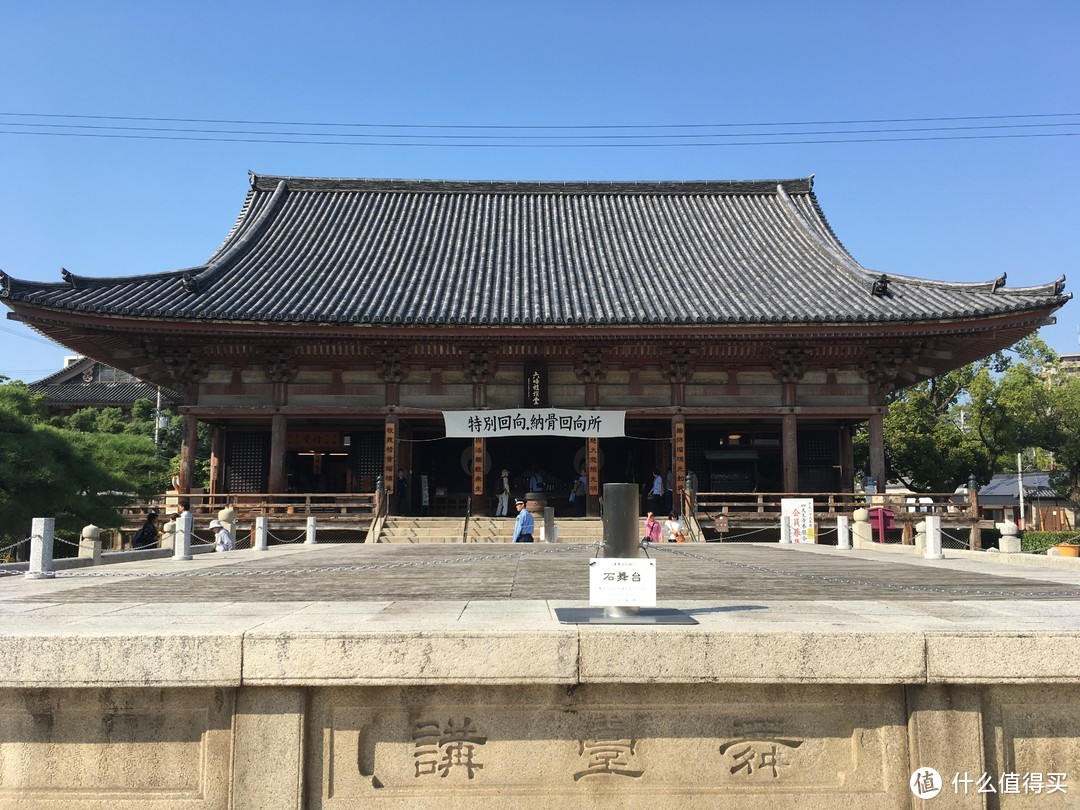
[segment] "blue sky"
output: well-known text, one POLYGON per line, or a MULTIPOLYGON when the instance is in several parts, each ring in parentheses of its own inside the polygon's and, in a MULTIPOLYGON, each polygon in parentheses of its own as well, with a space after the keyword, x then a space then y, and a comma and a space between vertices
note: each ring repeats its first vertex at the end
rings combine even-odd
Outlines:
MULTIPOLYGON (((1007 272, 1010 287, 1046 283, 1063 274, 1074 276, 1080 172, 1080 99, 1077 91, 1080 2, 753 2, 504 2, 97 2, 5 0, 0 18, 0 268, 18 278, 59 281, 61 266, 79 275, 112 276, 163 271, 202 263, 223 239, 243 203, 249 169, 263 174, 464 179, 759 179, 816 176, 816 191, 833 228, 855 257, 870 269, 945 280, 986 280, 1007 272), (446 138, 419 146, 334 145, 168 140, 160 136, 224 138, 223 129, 377 135, 388 142, 416 134, 697 134, 708 138, 632 140, 542 141, 570 146, 454 146, 446 138), (744 127, 580 130, 320 128, 102 120, 84 116, 475 127, 749 124, 744 127), (217 130, 199 134, 26 126, 44 123, 89 126, 113 125, 217 130), (967 130, 837 135, 811 132, 975 126, 967 130), (845 125, 812 122, 969 117, 979 120, 845 125), (805 143, 813 140, 946 137, 955 139, 865 143, 805 143), (153 135, 139 139, 85 137, 103 134, 153 135), (1062 114, 1066 117, 991 119, 986 117, 1062 114)), ((0 323, 0 374, 32 381, 61 367, 66 351, 9 320, 0 323)), ((1078 303, 1069 303, 1042 336, 1059 352, 1077 353, 1078 303)), ((314 140, 310 135, 277 136, 277 140, 314 140)))

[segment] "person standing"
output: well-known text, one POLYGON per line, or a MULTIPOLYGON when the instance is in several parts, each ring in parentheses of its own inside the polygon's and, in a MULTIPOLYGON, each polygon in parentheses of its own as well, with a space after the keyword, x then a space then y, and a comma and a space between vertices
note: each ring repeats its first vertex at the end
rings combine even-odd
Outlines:
POLYGON ((584 517, 586 514, 587 496, 587 489, 588 479, 585 465, 581 465, 578 478, 575 480, 572 491, 572 500, 575 506, 575 514, 579 517, 584 517))
POLYGON ((652 472, 652 479, 649 492, 649 505, 652 512, 662 512, 664 493, 664 480, 660 473, 659 469, 654 468, 652 472))
POLYGON ((399 515, 407 515, 409 510, 408 489, 408 480, 404 469, 399 469, 396 478, 395 483, 396 513, 399 515))
POLYGON ((683 542, 684 540, 682 523, 673 512, 669 512, 668 518, 663 525, 663 529, 667 542, 683 542))
POLYGON ((499 483, 497 487, 498 499, 496 510, 496 516, 507 516, 511 487, 509 469, 502 469, 499 483))
POLYGON ((534 521, 532 514, 525 509, 525 502, 519 499, 515 503, 517 514, 512 542, 533 543, 534 521))

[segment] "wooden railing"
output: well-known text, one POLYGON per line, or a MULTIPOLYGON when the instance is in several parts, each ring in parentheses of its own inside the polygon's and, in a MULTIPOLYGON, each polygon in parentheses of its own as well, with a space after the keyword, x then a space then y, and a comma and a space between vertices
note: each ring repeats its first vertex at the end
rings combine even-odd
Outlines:
POLYGON ((857 508, 883 508, 893 513, 893 520, 901 522, 912 521, 917 522, 929 515, 938 515, 944 520, 973 521, 973 506, 955 493, 882 494, 846 493, 727 493, 699 492, 694 495, 695 513, 704 516, 729 516, 730 519, 751 522, 757 520, 777 522, 781 511, 782 498, 813 498, 815 516, 850 515, 857 508))
POLYGON ((257 517, 268 516, 280 521, 304 521, 308 516, 315 515, 320 523, 335 524, 355 524, 359 522, 366 526, 378 514, 380 493, 296 493, 280 494, 258 493, 230 494, 180 494, 168 493, 145 503, 134 504, 122 510, 127 528, 135 527, 144 521, 147 510, 152 509, 158 513, 160 526, 176 511, 181 501, 187 502, 196 522, 202 523, 216 517, 220 510, 230 506, 235 512, 237 521, 250 521, 257 517))

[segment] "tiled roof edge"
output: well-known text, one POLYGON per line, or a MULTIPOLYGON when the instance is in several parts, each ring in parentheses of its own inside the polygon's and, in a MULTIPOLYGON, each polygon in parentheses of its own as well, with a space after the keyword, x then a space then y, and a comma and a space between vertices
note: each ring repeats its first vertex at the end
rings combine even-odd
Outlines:
MULTIPOLYGON (((257 238, 284 198, 288 187, 285 180, 281 180, 277 184, 268 203, 247 227, 240 226, 243 230, 227 249, 215 255, 195 277, 198 282, 209 282, 235 258, 244 251, 253 240, 257 238)), ((246 212, 251 209, 246 207, 246 212)))
POLYGON ((790 194, 805 194, 811 191, 813 178, 736 181, 497 181, 295 177, 251 174, 251 187, 258 191, 272 191, 283 181, 293 191, 382 191, 448 193, 536 193, 559 194, 580 193, 613 194, 726 193, 733 194, 775 194, 777 186, 782 186, 790 194))

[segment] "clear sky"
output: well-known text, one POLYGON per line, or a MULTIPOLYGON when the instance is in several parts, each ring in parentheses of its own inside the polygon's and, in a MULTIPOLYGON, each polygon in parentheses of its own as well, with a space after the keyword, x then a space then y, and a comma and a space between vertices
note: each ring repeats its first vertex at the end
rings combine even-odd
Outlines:
MULTIPOLYGON (((818 198, 837 235, 862 264, 874 270, 952 281, 988 280, 1007 272, 1009 286, 1042 285, 1066 273, 1068 290, 1080 290, 1076 264, 1080 183, 1079 3, 1072 0, 905 2, 611 0, 296 2, 4 0, 0 22, 0 268, 16 278, 59 281, 61 266, 79 275, 118 276, 200 265, 215 250, 234 221, 247 189, 247 173, 361 177, 572 180, 769 179, 815 175, 818 198), (165 122, 151 119, 194 119, 281 124, 165 122), (299 124, 388 124, 382 127, 312 127, 299 124), (576 126, 608 129, 517 129, 576 126)), ((12 321, 0 321, 0 374, 31 381, 60 368, 66 351, 12 321)), ((1042 335, 1058 352, 1077 353, 1078 303, 1070 302, 1042 335)))

